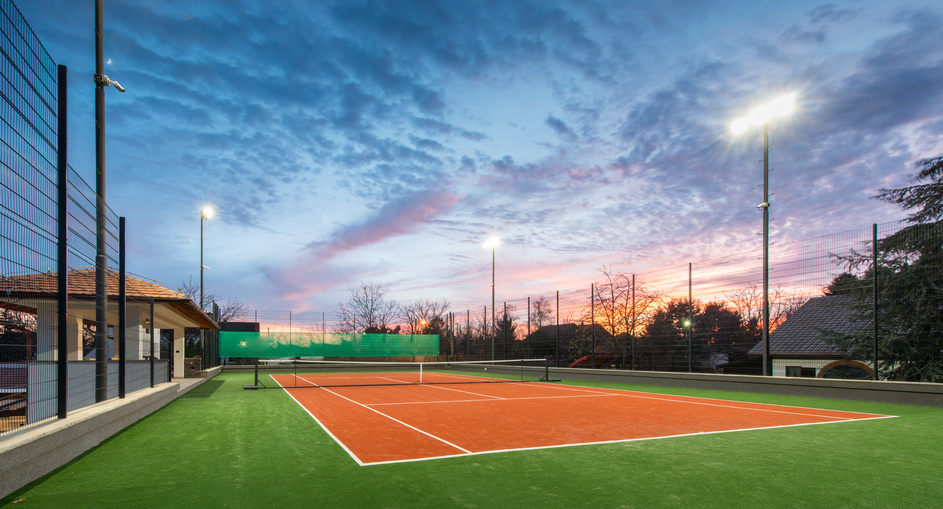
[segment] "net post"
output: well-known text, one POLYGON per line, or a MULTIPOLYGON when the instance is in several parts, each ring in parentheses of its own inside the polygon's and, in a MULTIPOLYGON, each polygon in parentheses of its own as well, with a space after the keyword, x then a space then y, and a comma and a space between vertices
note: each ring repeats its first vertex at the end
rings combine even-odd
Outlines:
POLYGON ((255 362, 254 371, 254 383, 250 385, 248 384, 244 385, 244 390, 258 389, 259 381, 258 370, 259 362, 258 357, 255 362))
POLYGON ((419 384, 422 384, 423 378, 423 364, 421 361, 419 364, 419 384))
POLYGON ((547 358, 545 356, 544 360, 545 368, 545 375, 539 379, 541 380, 539 381, 557 382, 561 381, 560 379, 556 379, 550 378, 549 371, 549 362, 547 358))

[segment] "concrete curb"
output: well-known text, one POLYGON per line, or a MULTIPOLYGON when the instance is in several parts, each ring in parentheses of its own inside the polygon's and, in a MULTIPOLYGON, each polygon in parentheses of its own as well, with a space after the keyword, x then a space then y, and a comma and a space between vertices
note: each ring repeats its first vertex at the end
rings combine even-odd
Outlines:
POLYGON ((185 379, 161 384, 129 394, 123 399, 114 399, 71 412, 67 418, 52 420, 0 438, 0 499, 64 465, 118 432, 164 406, 188 391, 210 379, 220 372, 219 368, 208 370, 206 378, 185 379))

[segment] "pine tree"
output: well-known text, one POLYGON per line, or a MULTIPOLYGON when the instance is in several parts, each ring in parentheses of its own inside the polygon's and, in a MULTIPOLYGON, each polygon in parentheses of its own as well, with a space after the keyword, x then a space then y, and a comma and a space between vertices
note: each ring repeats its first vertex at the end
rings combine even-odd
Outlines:
MULTIPOLYGON (((894 203, 911 212, 907 219, 908 225, 878 242, 877 294, 879 375, 890 380, 930 382, 943 382, 943 219, 943 156, 918 161, 914 185, 897 189, 884 189, 876 198, 885 202, 894 203)), ((860 284, 842 286, 854 299, 854 314, 864 324, 873 323, 873 280, 872 253, 854 253, 841 259, 851 271, 861 273, 860 284)), ((873 355, 873 328, 862 327, 862 332, 853 336, 839 337, 832 335, 831 341, 850 351, 855 358, 870 359, 873 355)))

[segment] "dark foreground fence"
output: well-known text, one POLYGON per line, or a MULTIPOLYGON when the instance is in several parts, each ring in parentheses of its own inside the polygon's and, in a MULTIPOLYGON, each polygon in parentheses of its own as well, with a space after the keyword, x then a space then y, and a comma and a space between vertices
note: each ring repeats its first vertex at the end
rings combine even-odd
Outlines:
POLYGON ((147 299, 126 296, 124 261, 124 221, 107 207, 103 220, 105 262, 99 274, 103 276, 108 289, 103 307, 95 297, 98 239, 97 194, 67 162, 66 67, 56 65, 11 0, 0 0, 0 201, 0 434, 55 417, 65 417, 69 411, 168 380, 169 362, 156 359, 151 323, 143 310, 153 304, 147 299), (105 310, 109 321, 104 341, 96 341, 96 312, 105 310), (129 316, 128 305, 139 311, 129 316))

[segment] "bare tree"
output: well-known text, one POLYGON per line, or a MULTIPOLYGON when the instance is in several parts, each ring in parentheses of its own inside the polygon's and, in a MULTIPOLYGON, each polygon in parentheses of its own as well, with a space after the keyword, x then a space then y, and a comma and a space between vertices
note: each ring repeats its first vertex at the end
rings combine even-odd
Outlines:
POLYGON ((603 266, 594 286, 595 290, 595 307, 594 314, 597 322, 605 328, 612 336, 617 345, 621 345, 622 358, 626 359, 639 332, 651 321, 653 312, 661 299, 661 293, 650 289, 641 281, 636 279, 633 275, 614 271, 611 266, 603 266))
POLYGON ((423 333, 426 324, 430 324, 436 321, 445 322, 445 316, 451 304, 447 299, 434 300, 430 299, 421 298, 412 302, 400 306, 399 310, 402 319, 408 326, 411 333, 418 334, 423 333))
MULTIPOLYGON (((247 306, 231 297, 225 298, 213 290, 208 290, 204 287, 204 311, 210 314, 212 311, 212 304, 215 303, 219 306, 219 321, 220 323, 233 321, 247 314, 247 306)), ((184 294, 193 302, 198 303, 200 291, 200 286, 191 279, 181 283, 177 291, 184 294)))
POLYGON ((345 302, 339 303, 337 312, 339 317, 339 322, 337 326, 340 332, 386 331, 395 320, 397 316, 398 307, 395 301, 385 300, 386 289, 382 284, 368 283, 361 283, 359 288, 350 289, 350 298, 345 302))
MULTIPOLYGON (((808 301, 809 296, 793 291, 789 291, 780 284, 769 293, 769 310, 770 330, 774 330, 803 305, 808 301)), ((755 321, 761 324, 763 313, 763 297, 762 292, 757 283, 749 285, 724 293, 731 306, 738 312, 745 322, 755 321)))
POLYGON ((35 360, 36 354, 36 342, 37 322, 35 314, 18 311, 0 307, 0 361, 26 361, 35 360))
POLYGON ((777 286, 770 298, 770 329, 774 330, 791 316, 809 300, 809 296, 795 291, 788 291, 781 286, 777 286))
POLYGON ((530 314, 530 319, 532 330, 540 329, 543 326, 552 324, 553 309, 549 299, 543 296, 541 296, 534 300, 531 305, 530 314))

